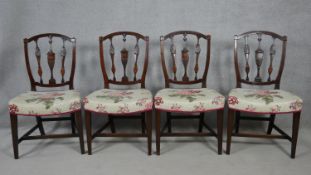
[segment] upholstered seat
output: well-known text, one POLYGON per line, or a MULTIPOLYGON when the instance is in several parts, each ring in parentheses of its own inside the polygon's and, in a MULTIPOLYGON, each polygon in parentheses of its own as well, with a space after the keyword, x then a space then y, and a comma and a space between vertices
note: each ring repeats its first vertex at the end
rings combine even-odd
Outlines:
POLYGON ((80 109, 81 105, 80 100, 80 92, 73 90, 67 90, 65 91, 54 91, 42 92, 32 91, 21 94, 14 98, 9 101, 9 109, 10 113, 18 115, 43 116, 46 115, 61 114, 74 112, 80 109))
POLYGON ((155 108, 159 110, 165 111, 176 112, 203 112, 213 110, 223 109, 224 105, 225 97, 216 91, 211 89, 204 88, 196 89, 177 89, 168 88, 160 90, 154 97, 155 102, 155 108))
POLYGON ((131 113, 142 112, 152 110, 153 103, 151 91, 144 89, 122 90, 105 89, 101 89, 94 92, 89 95, 83 99, 84 106, 85 110, 102 113, 113 114, 118 114, 131 113))
POLYGON ((267 90, 251 89, 237 88, 232 90, 229 94, 228 103, 230 109, 242 111, 246 111, 258 113, 288 113, 300 111, 302 107, 303 102, 301 98, 289 92, 282 90, 267 90))

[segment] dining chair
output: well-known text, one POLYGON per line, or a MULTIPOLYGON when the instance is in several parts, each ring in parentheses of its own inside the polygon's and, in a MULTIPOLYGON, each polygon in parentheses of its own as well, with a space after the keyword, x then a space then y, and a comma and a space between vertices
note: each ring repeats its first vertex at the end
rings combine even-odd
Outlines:
POLYGON ((148 155, 151 155, 152 123, 152 116, 153 100, 151 92, 145 88, 145 79, 148 65, 149 51, 149 37, 135 32, 125 31, 120 31, 109 34, 105 36, 100 36, 99 39, 100 63, 104 82, 104 89, 96 90, 83 99, 86 118, 87 143, 88 149, 88 154, 92 155, 92 140, 98 137, 146 137, 148 146, 148 155), (122 132, 116 131, 115 123, 115 119, 137 119, 141 120, 141 132, 122 132), (92 114, 107 115, 108 120, 102 127, 93 133, 92 130, 92 114), (110 126, 110 132, 103 131, 110 126), (114 89, 110 87, 114 85, 114 89))
POLYGON ((160 37, 161 62, 165 81, 165 88, 157 92, 154 98, 154 101, 156 113, 156 149, 157 155, 160 155, 160 137, 199 136, 216 136, 218 143, 218 154, 222 154, 222 140, 223 118, 223 113, 225 97, 213 89, 206 88, 208 70, 210 62, 211 39, 211 35, 205 35, 201 33, 193 31, 176 31, 160 37), (172 123, 172 119, 198 119, 198 132, 187 132, 183 130, 182 132, 173 132, 172 123), (217 133, 204 121, 204 114, 215 110, 217 114, 217 133), (166 124, 161 129, 161 113, 166 114, 166 124), (191 85, 198 85, 198 88, 191 87, 191 85), (206 128, 208 132, 203 131, 203 128, 206 128), (166 56, 172 59, 165 59, 166 56), (176 52, 180 50, 180 53, 176 52))
POLYGON ((231 139, 232 136, 243 137, 267 138, 276 139, 288 139, 291 143, 291 158, 295 158, 296 147, 298 135, 300 116, 302 108, 303 100, 299 97, 288 91, 280 90, 280 82, 285 63, 287 36, 283 36, 269 31, 250 31, 234 36, 234 57, 235 75, 237 83, 235 88, 230 91, 228 99, 228 108, 227 147, 226 152, 230 155, 231 139), (260 134, 252 132, 239 132, 240 120, 265 121, 269 121, 266 134, 260 134), (292 137, 275 124, 275 119, 278 114, 290 114, 293 113, 292 137), (235 130, 233 133, 233 126, 235 122, 235 130), (275 131, 279 134, 272 134, 272 131, 275 131))
POLYGON ((27 140, 58 138, 79 137, 81 154, 84 154, 83 127, 82 128, 81 112, 80 93, 74 89, 74 79, 76 60, 76 39, 61 34, 51 33, 45 33, 26 38, 24 40, 24 49, 27 72, 30 80, 31 91, 23 93, 17 96, 9 101, 9 108, 14 154, 15 159, 19 159, 19 153, 18 146, 22 141, 27 140), (71 133, 67 134, 46 134, 44 127, 43 122, 56 121, 62 121, 66 120, 71 122, 71 133), (35 117, 36 121, 36 125, 20 137, 18 137, 18 116, 28 116, 35 117), (41 135, 32 135, 31 134, 38 129, 41 135), (60 87, 66 87, 68 86, 70 90, 59 90, 60 87), (65 73, 66 68, 70 68, 69 73, 65 73), (37 88, 46 89, 38 91, 37 88), (66 114, 70 116, 61 117, 66 114), (58 68, 58 72, 54 71, 58 68))

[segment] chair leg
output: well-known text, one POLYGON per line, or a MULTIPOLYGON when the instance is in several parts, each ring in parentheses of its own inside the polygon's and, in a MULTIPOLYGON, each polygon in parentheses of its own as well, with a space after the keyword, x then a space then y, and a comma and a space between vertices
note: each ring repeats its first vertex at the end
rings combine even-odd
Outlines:
POLYGON ((91 112, 87 111, 85 111, 85 118, 87 138, 87 142, 88 154, 91 155, 92 155, 92 119, 91 112))
POLYGON ((235 133, 238 133, 239 132, 240 120, 240 112, 238 111, 236 112, 235 123, 235 133))
POLYGON ((223 110, 218 110, 217 113, 217 132, 218 148, 218 154, 221 155, 222 153, 222 148, 223 132, 223 110))
POLYGON ((266 133, 270 135, 272 132, 273 127, 275 119, 275 114, 271 114, 268 127, 267 131, 268 132, 266 133))
POLYGON ((71 115, 71 124, 72 134, 73 134, 77 133, 75 131, 75 122, 76 124, 75 119, 75 115, 73 112, 71 115))
POLYGON ((171 113, 167 113, 167 121, 168 133, 171 133, 172 131, 172 121, 171 123, 172 120, 170 116, 171 116, 171 113))
POLYGON ((14 158, 17 159, 19 158, 18 143, 18 122, 17 115, 13 114, 10 114, 11 124, 12 139, 13 147, 14 154, 14 158))
POLYGON ((199 124, 198 132, 201 133, 203 129, 204 115, 204 113, 200 113, 199 124))
POLYGON ((157 110, 156 111, 156 151, 157 155, 160 155, 160 133, 161 127, 160 129, 161 125, 160 127, 161 123, 161 112, 157 110))
POLYGON ((38 117, 36 117, 37 124, 41 135, 45 135, 45 131, 43 127, 43 124, 42 119, 39 115, 38 117))
POLYGON ((76 113, 75 111, 75 121, 78 132, 79 137, 80 145, 81 154, 84 154, 85 152, 84 144, 83 131, 83 126, 82 122, 81 111, 77 111, 76 113))
POLYGON ((108 118, 110 125, 111 132, 114 133, 116 132, 115 125, 113 118, 110 116, 108 116, 108 118))
POLYGON ((229 108, 228 113, 227 129, 227 138, 226 153, 229 154, 230 154, 231 142, 232 132, 234 119, 233 121, 234 113, 234 111, 230 109, 229 108))
POLYGON ((145 134, 146 126, 146 119, 144 119, 149 117, 147 115, 149 114, 145 113, 144 115, 143 113, 143 116, 141 120, 141 126, 142 134, 145 134))
POLYGON ((291 152, 291 158, 295 158, 296 151, 296 147, 298 138, 299 125, 300 119, 300 113, 302 112, 295 112, 293 115, 292 133, 292 137, 291 152))
POLYGON ((152 111, 147 111, 145 117, 146 115, 147 127, 146 125, 147 129, 147 134, 148 150, 148 155, 151 155, 152 153, 152 111))

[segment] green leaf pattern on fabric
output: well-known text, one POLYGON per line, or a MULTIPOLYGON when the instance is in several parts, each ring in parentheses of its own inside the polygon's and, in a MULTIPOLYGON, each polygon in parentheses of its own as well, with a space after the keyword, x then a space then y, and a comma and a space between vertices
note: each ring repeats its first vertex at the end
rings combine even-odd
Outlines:
POLYGON ((38 96, 37 97, 29 99, 24 100, 28 103, 32 103, 36 102, 37 104, 42 103, 44 104, 45 108, 46 109, 50 109, 53 105, 56 100, 62 100, 60 101, 64 100, 64 97, 61 97, 65 94, 63 93, 51 93, 47 94, 34 94, 34 96, 38 96))
POLYGON ((198 90, 194 90, 190 89, 191 90, 178 90, 174 92, 175 93, 169 95, 170 97, 174 97, 185 98, 190 102, 192 102, 196 100, 197 98, 195 97, 201 96, 205 96, 205 94, 199 93, 202 91, 198 90))
POLYGON ((280 99, 284 97, 280 95, 279 96, 278 92, 265 90, 260 90, 262 91, 258 91, 254 93, 245 95, 243 95, 247 98, 255 97, 257 99, 262 99, 267 104, 271 103, 272 102, 273 102, 275 97, 280 99))
POLYGON ((104 91, 102 95, 98 95, 95 97, 100 98, 101 98, 113 100, 114 103, 118 103, 123 101, 125 98, 130 99, 132 99, 132 96, 130 96, 134 93, 133 92, 123 91, 104 91))

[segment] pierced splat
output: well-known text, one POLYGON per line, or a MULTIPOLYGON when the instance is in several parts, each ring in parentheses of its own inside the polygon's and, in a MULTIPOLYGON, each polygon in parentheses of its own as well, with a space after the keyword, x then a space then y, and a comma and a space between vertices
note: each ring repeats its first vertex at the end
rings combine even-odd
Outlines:
POLYGON ((246 65, 245 66, 246 77, 246 81, 249 81, 249 77, 250 67, 249 62, 250 48, 248 42, 248 37, 247 35, 244 37, 245 41, 244 52, 246 65))
POLYGON ((62 59, 61 72, 62 79, 61 82, 64 83, 65 68, 65 62, 66 54, 65 41, 66 41, 63 37, 63 44, 62 48, 60 52, 60 55, 62 59))
POLYGON ((53 72, 54 67, 55 63, 55 54, 52 49, 52 36, 49 36, 49 41, 50 49, 48 53, 47 52, 47 56, 48 64, 50 69, 51 75, 49 82, 49 84, 56 84, 56 80, 54 79, 53 72))
POLYGON ((136 44, 134 50, 135 63, 134 66, 133 70, 134 74, 134 80, 135 82, 137 78, 136 78, 138 70, 138 64, 137 64, 139 53, 139 45, 138 41, 139 43, 139 39, 137 36, 136 40, 136 44))
POLYGON ((262 80, 262 78, 260 76, 260 68, 262 64, 264 55, 264 51, 261 48, 261 43, 262 37, 261 39, 261 34, 259 34, 261 33, 257 34, 258 38, 258 47, 255 52, 255 57, 257 68, 257 74, 255 78, 255 82, 261 82, 262 80))
POLYGON ((201 50, 199 42, 199 39, 201 38, 197 37, 197 45, 196 43, 195 47, 196 61, 194 69, 195 73, 195 80, 197 80, 197 74, 199 70, 199 64, 198 63, 199 57, 201 50))
POLYGON ((124 48, 121 50, 121 61, 123 66, 124 72, 124 76, 123 74, 122 80, 123 82, 127 82, 128 80, 128 78, 126 74, 126 68, 128 60, 128 50, 124 48))
POLYGON ((187 48, 183 48, 182 53, 182 61, 184 68, 184 74, 182 80, 185 81, 189 81, 189 78, 187 74, 187 67, 189 60, 189 50, 187 48))
POLYGON ((176 74, 177 70, 176 61, 176 47, 174 43, 173 37, 169 39, 171 39, 171 45, 170 50, 173 62, 173 66, 172 68, 174 76, 174 80, 177 80, 176 74))
POLYGON ((38 44, 37 40, 35 40, 36 47, 35 50, 35 55, 37 60, 38 66, 38 74, 40 78, 40 83, 43 84, 42 74, 41 59, 41 52, 39 47, 38 44))
POLYGON ((275 38, 273 38, 273 42, 271 46, 270 47, 270 64, 268 70, 268 72, 269 76, 267 81, 271 81, 271 76, 273 69, 273 63, 274 57, 276 53, 275 42, 275 38))
POLYGON ((112 42, 112 38, 110 38, 110 47, 109 51, 111 59, 112 65, 111 70, 113 74, 113 80, 116 81, 115 73, 116 71, 114 60, 115 50, 112 42))

